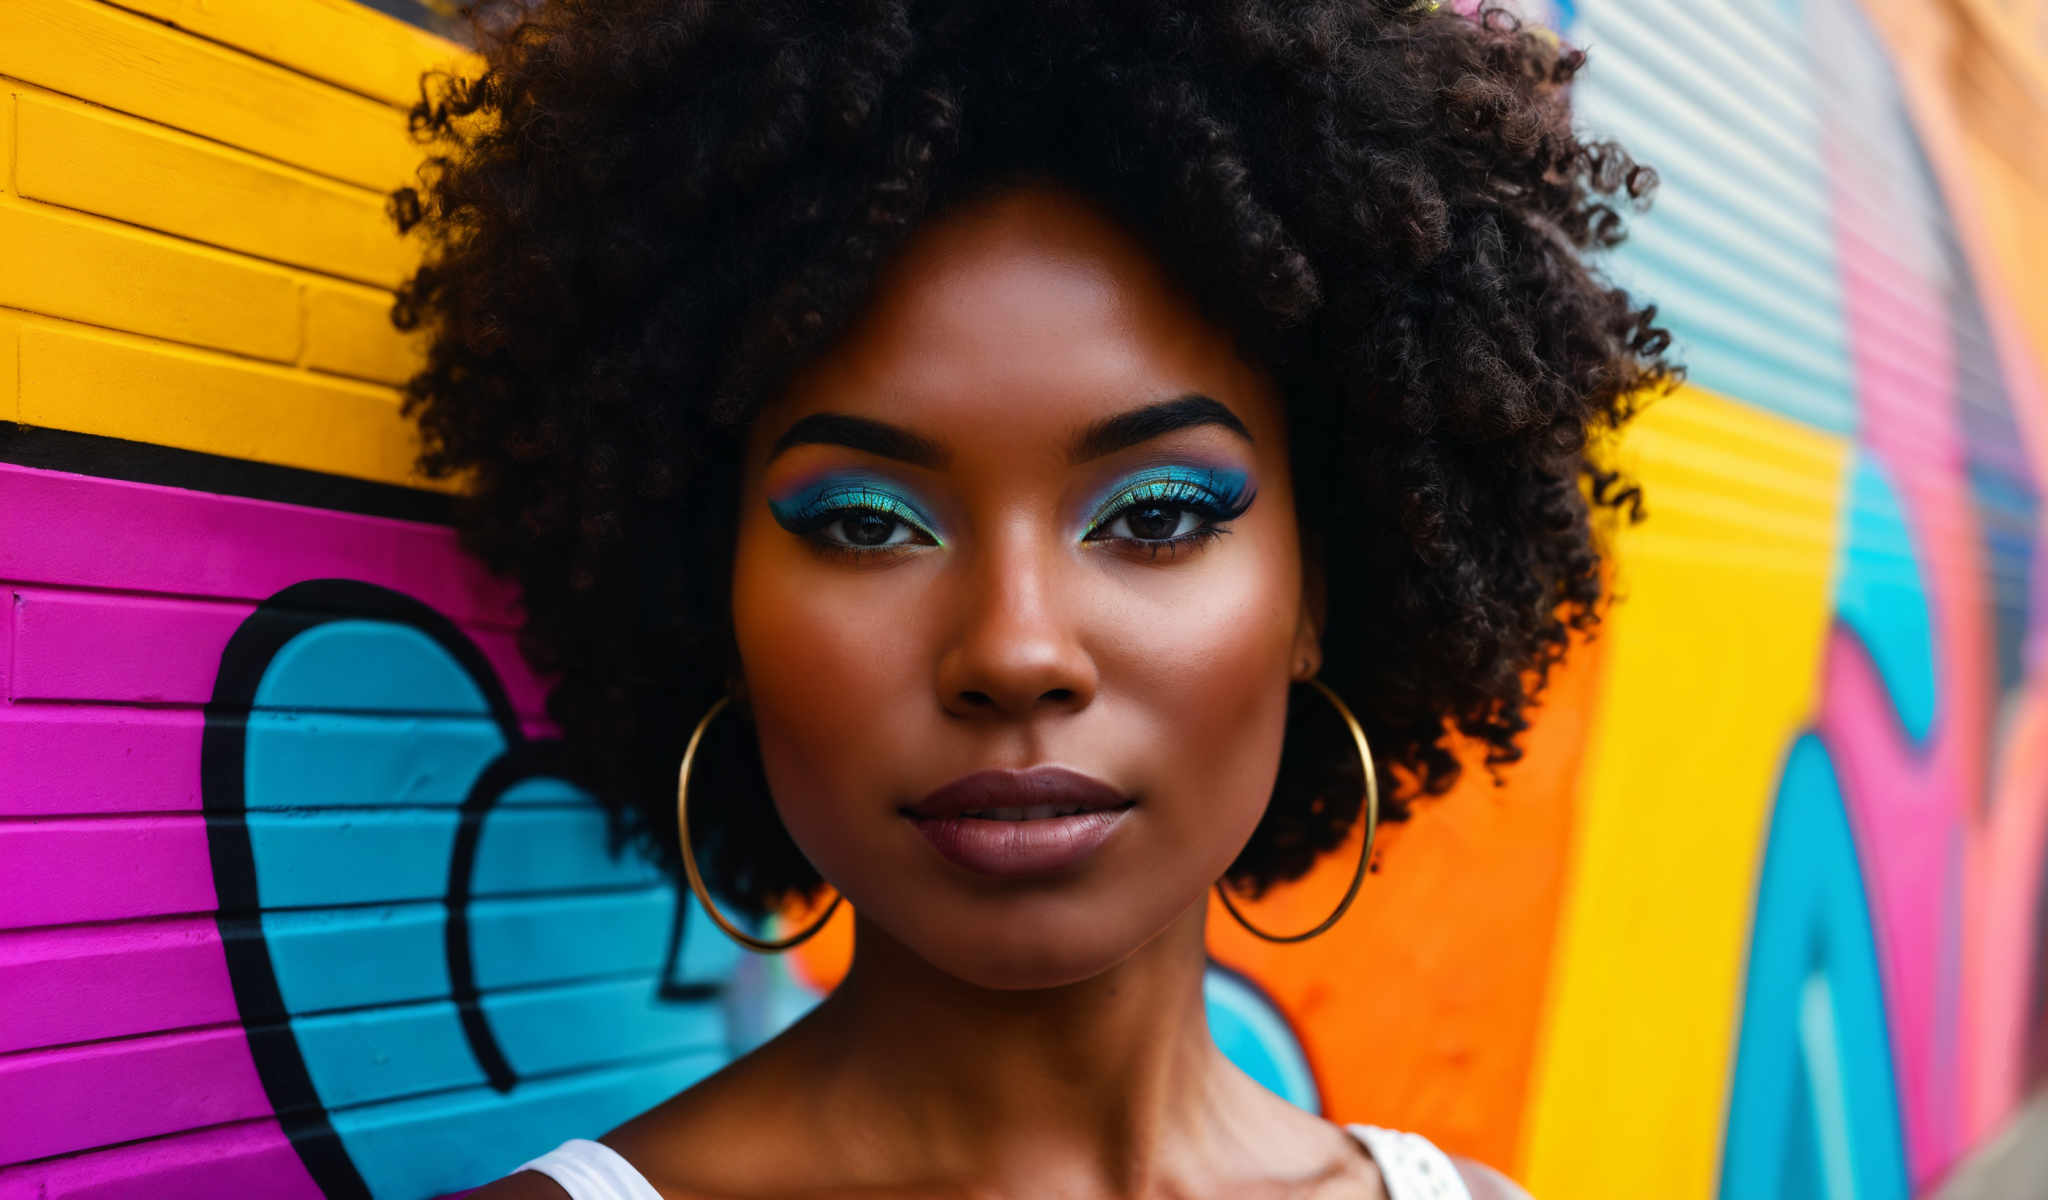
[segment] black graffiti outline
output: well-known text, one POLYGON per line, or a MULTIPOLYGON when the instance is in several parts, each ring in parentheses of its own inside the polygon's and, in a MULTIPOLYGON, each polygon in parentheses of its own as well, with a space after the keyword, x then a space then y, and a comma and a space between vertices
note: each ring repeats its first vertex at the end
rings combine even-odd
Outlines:
MULTIPOLYGON (((204 708, 200 772, 210 860, 218 899, 217 920, 238 1012, 264 1092, 283 1131, 314 1181, 331 1200, 371 1200, 367 1184, 351 1160, 309 1075, 261 928, 253 849, 245 819, 247 720, 257 690, 276 655, 295 638, 334 620, 372 620, 411 627, 430 639, 460 665, 481 693, 505 747, 473 780, 461 805, 446 892, 445 954, 451 993, 468 1046, 486 1080, 500 1093, 510 1092, 519 1080, 481 1008, 468 936, 469 889, 484 818, 504 793, 522 781, 542 776, 567 780, 559 740, 526 737, 498 674, 474 642, 449 618, 415 598, 375 584, 343 577, 298 582, 269 596, 239 625, 222 652, 212 694, 204 708)), ((718 993, 715 984, 679 985, 672 982, 682 954, 686 904, 678 890, 657 994, 664 1000, 703 1000, 718 993)))

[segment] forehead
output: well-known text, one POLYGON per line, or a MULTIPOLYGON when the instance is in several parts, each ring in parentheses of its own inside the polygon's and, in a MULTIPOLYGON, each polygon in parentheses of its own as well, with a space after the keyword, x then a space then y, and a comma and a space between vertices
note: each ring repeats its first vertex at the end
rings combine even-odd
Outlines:
POLYGON ((841 341, 798 376, 767 424, 780 427, 815 410, 846 412, 913 426, 950 441, 985 430, 1022 438, 1038 427, 1061 436, 1106 414, 1190 391, 1210 395, 1234 410, 1262 442, 1278 422, 1265 376, 1240 358, 1228 333, 1208 322, 1162 270, 1144 245, 1086 201, 1057 187, 1014 187, 956 210, 917 234, 879 280, 868 307, 841 341))

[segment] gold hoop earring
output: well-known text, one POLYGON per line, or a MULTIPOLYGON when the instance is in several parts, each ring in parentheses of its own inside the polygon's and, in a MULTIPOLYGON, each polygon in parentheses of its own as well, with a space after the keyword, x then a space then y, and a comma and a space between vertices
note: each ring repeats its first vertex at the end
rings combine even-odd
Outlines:
POLYGON ((1329 686, 1311 677, 1306 682, 1314 687, 1335 707, 1347 726, 1361 760, 1365 780, 1366 826, 1364 845, 1348 889, 1335 911, 1318 924, 1305 932, 1289 935, 1270 934, 1253 926, 1231 900, 1221 880, 1216 883, 1215 890, 1225 909, 1247 930, 1261 939, 1276 943, 1297 943, 1316 937, 1334 925, 1353 903, 1366 873, 1376 835, 1379 801, 1376 773, 1366 736, 1353 713, 1329 686))
POLYGON ((730 696, 722 696, 711 707, 696 726, 689 740, 679 769, 677 811, 683 862, 689 886, 699 904, 724 933, 749 949, 763 953, 780 953, 801 944, 819 932, 835 913, 844 897, 837 894, 825 912, 810 925, 791 937, 773 941, 759 938, 737 927, 720 912, 712 899, 695 862, 687 814, 687 803, 690 775, 701 741, 710 723, 729 702, 730 696))

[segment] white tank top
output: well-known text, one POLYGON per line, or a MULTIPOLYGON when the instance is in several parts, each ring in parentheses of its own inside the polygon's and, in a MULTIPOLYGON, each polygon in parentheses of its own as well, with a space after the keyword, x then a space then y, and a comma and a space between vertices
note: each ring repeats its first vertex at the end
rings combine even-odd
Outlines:
MULTIPOLYGON (((1422 1136, 1353 1123, 1345 1128, 1363 1142, 1381 1171, 1390 1200, 1471 1200, 1469 1192, 1447 1156, 1422 1136)), ((553 1150, 521 1165, 517 1170, 532 1170, 551 1177, 573 1200, 662 1200, 659 1194, 629 1162, 609 1147, 594 1140, 572 1139, 553 1150)))

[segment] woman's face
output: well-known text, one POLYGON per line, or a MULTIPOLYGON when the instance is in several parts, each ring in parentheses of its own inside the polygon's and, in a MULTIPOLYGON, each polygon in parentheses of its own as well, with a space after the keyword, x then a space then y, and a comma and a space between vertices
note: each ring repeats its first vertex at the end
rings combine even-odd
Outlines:
POLYGON ((1319 652, 1305 592, 1282 409, 1272 384, 1165 279, 1142 245, 1072 194, 1033 185, 979 201, 921 232, 889 270, 859 324, 757 421, 748 444, 732 601, 742 667, 776 808, 799 848, 864 918, 942 970, 981 987, 1042 988, 1086 979, 1118 963, 1199 902, 1243 846, 1263 813, 1277 772, 1290 679, 1312 673, 1319 652))

